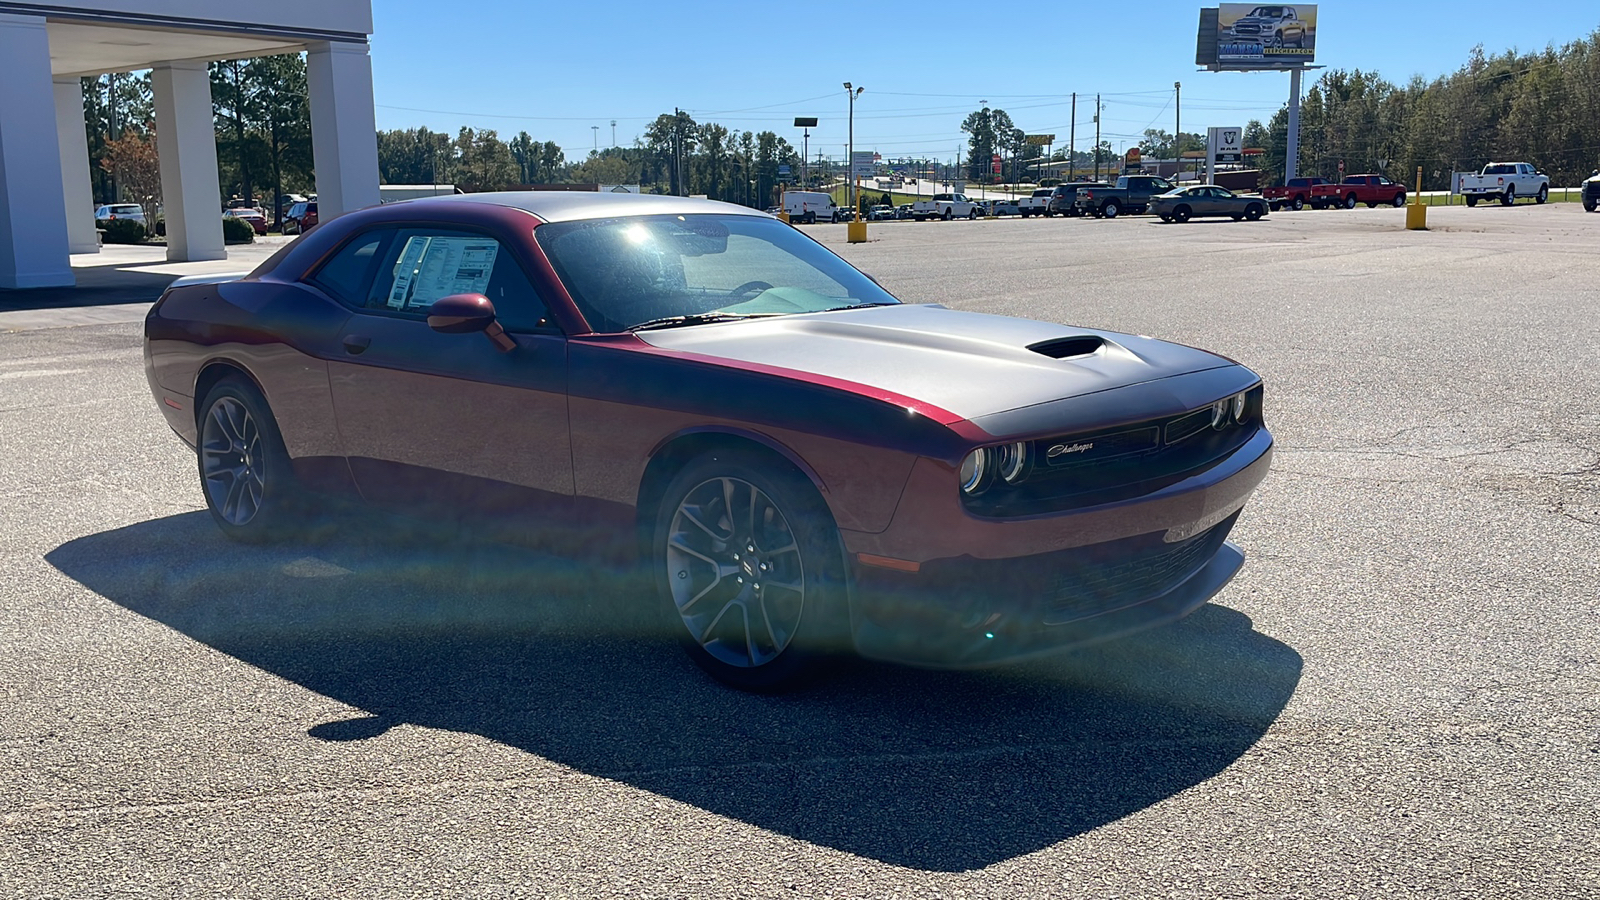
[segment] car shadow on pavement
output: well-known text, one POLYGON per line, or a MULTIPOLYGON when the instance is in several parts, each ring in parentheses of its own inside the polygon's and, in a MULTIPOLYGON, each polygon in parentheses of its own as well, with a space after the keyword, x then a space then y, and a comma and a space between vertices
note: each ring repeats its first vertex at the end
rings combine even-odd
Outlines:
POLYGON ((336 540, 266 548, 240 547, 219 536, 207 513, 196 511, 83 537, 51 550, 46 559, 65 574, 115 603, 261 669, 369 713, 344 721, 303 723, 310 736, 331 741, 369 740, 402 723, 481 735, 581 771, 630 785, 784 835, 900 866, 937 871, 966 871, 1039 850, 1146 808, 1214 776, 1250 749, 1284 708, 1297 686, 1303 662, 1294 650, 1253 630, 1248 617, 1215 603, 1172 626, 1036 663, 977 673, 931 672, 853 661, 807 687, 778 696, 749 695, 720 686, 701 674, 676 647, 638 580, 496 544, 434 540, 401 521, 338 531, 336 540))

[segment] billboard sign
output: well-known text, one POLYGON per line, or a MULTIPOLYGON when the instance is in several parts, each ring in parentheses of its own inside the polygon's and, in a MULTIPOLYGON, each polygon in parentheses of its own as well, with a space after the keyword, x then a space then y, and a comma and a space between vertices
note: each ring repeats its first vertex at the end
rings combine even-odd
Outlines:
POLYGON ((1034 146, 1040 146, 1053 145, 1055 138, 1055 134, 1031 134, 1024 137, 1025 143, 1034 146))
POLYGON ((1216 67, 1220 69, 1253 69, 1302 66, 1312 63, 1315 55, 1317 8, 1316 4, 1282 4, 1220 3, 1218 9, 1217 22, 1216 67))

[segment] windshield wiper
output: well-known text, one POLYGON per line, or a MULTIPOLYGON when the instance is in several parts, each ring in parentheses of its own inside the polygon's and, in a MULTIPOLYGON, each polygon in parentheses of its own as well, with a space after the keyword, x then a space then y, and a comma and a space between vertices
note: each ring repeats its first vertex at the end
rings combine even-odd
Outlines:
POLYGON ((627 331, 632 332, 655 329, 690 326, 712 323, 782 315, 781 313, 762 313, 740 314, 713 312, 713 313, 669 316, 650 320, 629 327, 627 331))
POLYGON ((875 307, 904 305, 896 302, 875 301, 862 303, 845 305, 816 311, 814 312, 830 312, 875 307))

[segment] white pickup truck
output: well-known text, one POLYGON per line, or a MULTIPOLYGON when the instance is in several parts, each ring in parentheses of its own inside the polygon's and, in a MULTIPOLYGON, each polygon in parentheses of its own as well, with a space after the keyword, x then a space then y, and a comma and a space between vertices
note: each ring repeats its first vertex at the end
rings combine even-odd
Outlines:
POLYGON ((934 194, 931 200, 917 202, 912 206, 911 215, 914 220, 921 221, 933 218, 948 220, 955 218, 964 218, 975 219, 985 214, 978 203, 970 200, 964 194, 956 193, 934 194))
POLYGON ((1464 173, 1457 176, 1457 193, 1464 195, 1467 206, 1475 206, 1480 199, 1497 200, 1503 205, 1510 206, 1520 197, 1534 197, 1539 204, 1547 202, 1549 188, 1549 178, 1529 163, 1515 162, 1511 163, 1491 163, 1485 166, 1479 175, 1464 173))
POLYGON ((1019 199, 1018 203, 1020 214, 1024 218, 1035 215, 1051 216, 1048 207, 1049 200, 1054 192, 1054 188, 1039 188, 1034 191, 1031 197, 1019 199))

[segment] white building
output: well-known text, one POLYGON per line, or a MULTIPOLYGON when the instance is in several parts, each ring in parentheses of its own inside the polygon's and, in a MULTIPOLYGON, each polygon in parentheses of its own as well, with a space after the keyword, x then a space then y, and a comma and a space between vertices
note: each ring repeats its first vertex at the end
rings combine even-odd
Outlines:
POLYGON ((225 258, 208 61, 306 51, 319 212, 322 219, 379 202, 373 92, 368 40, 372 30, 371 0, 45 0, 41 2, 0 1, 0 289, 73 285, 69 254, 98 252, 80 77, 151 69, 169 261, 225 258))

